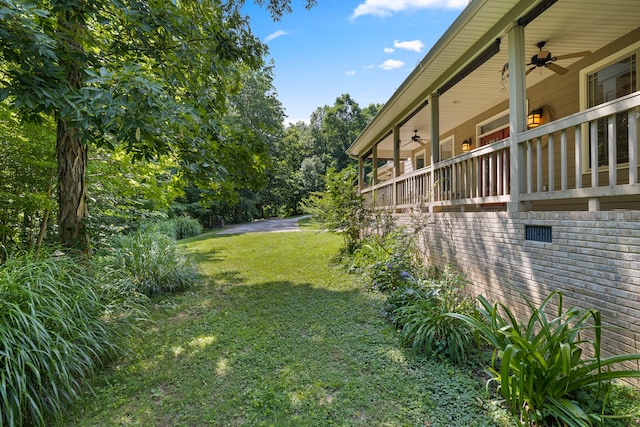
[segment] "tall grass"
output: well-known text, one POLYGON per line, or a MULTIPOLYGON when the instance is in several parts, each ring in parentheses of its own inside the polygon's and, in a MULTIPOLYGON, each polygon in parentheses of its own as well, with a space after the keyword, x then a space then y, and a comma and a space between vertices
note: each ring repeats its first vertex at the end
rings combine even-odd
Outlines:
POLYGON ((39 259, 29 256, 8 259, 0 268, 0 423, 11 426, 24 424, 45 425, 51 420, 60 420, 64 406, 78 397, 77 392, 84 377, 98 366, 104 358, 114 353, 117 349, 114 338, 114 330, 104 321, 105 301, 99 292, 100 286, 67 256, 43 258, 39 259))
POLYGON ((163 234, 170 237, 175 240, 179 240, 196 236, 202 233, 203 229, 202 225, 195 219, 185 216, 182 216, 162 221, 149 223, 145 224, 141 227, 141 231, 146 232, 153 232, 163 234))
POLYGON ((108 254, 100 257, 97 261, 105 276, 122 288, 129 288, 134 291, 149 296, 165 293, 171 293, 186 289, 194 283, 198 275, 197 270, 190 261, 178 248, 174 240, 164 234, 139 232, 134 234, 117 236, 113 240, 108 254))

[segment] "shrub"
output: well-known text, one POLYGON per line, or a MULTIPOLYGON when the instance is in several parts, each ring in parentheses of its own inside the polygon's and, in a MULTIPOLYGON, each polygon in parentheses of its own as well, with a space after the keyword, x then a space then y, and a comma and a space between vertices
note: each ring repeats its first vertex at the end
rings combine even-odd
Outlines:
POLYGON ((357 193, 357 170, 351 166, 338 172, 330 168, 325 175, 325 192, 313 192, 309 198, 303 201, 303 210, 313 215, 329 230, 342 234, 344 241, 343 251, 348 254, 352 254, 360 245, 362 232, 366 230, 370 223, 370 213, 366 206, 363 197, 357 193))
POLYGON ((394 323, 401 329, 401 342, 405 345, 410 346, 415 352, 435 355, 446 358, 453 363, 461 363, 467 360, 468 353, 474 348, 476 342, 473 328, 462 320, 449 316, 448 313, 458 313, 474 317, 475 310, 474 301, 464 295, 463 290, 467 280, 460 274, 447 269, 439 278, 425 281, 414 280, 412 285, 393 293, 390 302, 399 305, 393 312, 394 323))
POLYGON ((161 221, 148 223, 144 224, 140 227, 140 231, 145 232, 153 232, 165 235, 175 240, 179 240, 195 236, 201 234, 203 229, 201 224, 195 219, 185 216, 181 216, 161 221))
POLYGON ((136 233, 131 235, 118 236, 112 242, 112 246, 108 254, 100 257, 97 261, 106 276, 124 288, 130 288, 147 296, 151 296, 163 293, 171 293, 186 289, 194 283, 197 277, 197 271, 184 254, 180 252, 175 242, 168 236, 157 233, 136 233))
POLYGON ((44 425, 51 419, 59 422, 64 406, 78 397, 77 392, 84 377, 96 368, 100 361, 117 350, 114 340, 114 330, 103 319, 106 303, 100 292, 100 284, 87 275, 82 268, 66 256, 37 259, 31 255, 8 259, 0 268, 0 424, 15 425, 29 424, 44 425))
POLYGON ((451 316, 465 321, 476 328, 495 349, 494 365, 489 368, 493 380, 498 383, 502 395, 510 405, 512 413, 519 414, 525 424, 546 425, 550 423, 572 427, 592 426, 593 422, 602 423, 607 416, 604 406, 611 381, 619 378, 630 377, 640 377, 640 370, 614 370, 616 364, 640 359, 640 354, 631 354, 602 358, 600 351, 602 323, 600 314, 597 310, 582 311, 572 307, 563 312, 562 293, 554 290, 536 309, 529 300, 525 299, 532 313, 528 321, 522 325, 507 307, 498 303, 492 305, 480 295, 482 321, 464 314, 452 314, 451 316), (547 310, 554 299, 558 299, 556 316, 548 317, 547 310), (583 357, 583 351, 587 347, 591 352, 590 357, 583 357), (587 332, 594 337, 589 340, 583 336, 587 332), (495 365, 501 359, 500 367, 495 365))
POLYGON ((173 226, 175 230, 175 238, 178 240, 196 236, 202 233, 203 228, 201 224, 195 219, 184 216, 180 216, 172 219, 173 226))
POLYGON ((387 293, 406 286, 408 280, 415 278, 424 279, 425 272, 421 260, 417 259, 413 236, 409 235, 404 228, 398 228, 383 237, 373 236, 368 238, 365 244, 355 251, 353 258, 353 270, 361 271, 372 290, 387 293))
MULTIPOLYGON (((139 233, 156 233, 164 235, 174 240, 177 240, 177 234, 175 225, 173 221, 169 219, 160 221, 144 223, 139 229, 139 233)), ((129 234, 134 234, 132 233, 126 233, 129 234)))

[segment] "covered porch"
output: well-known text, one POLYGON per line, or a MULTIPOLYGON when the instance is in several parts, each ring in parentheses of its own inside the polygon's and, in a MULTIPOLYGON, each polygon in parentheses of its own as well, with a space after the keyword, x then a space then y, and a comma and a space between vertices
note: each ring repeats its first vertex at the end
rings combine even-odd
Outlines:
POLYGON ((640 185, 638 181, 639 98, 637 60, 640 49, 640 5, 630 1, 601 2, 591 1, 546 0, 535 2, 499 1, 472 2, 421 62, 349 149, 349 154, 359 160, 359 190, 372 204, 399 212, 465 212, 499 210, 514 212, 536 210, 544 211, 640 209, 640 185))

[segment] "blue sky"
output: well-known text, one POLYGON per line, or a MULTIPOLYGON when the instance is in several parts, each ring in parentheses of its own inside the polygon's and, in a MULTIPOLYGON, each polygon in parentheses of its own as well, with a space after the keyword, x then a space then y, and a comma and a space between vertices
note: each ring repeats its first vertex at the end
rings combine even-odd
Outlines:
POLYGON ((269 46, 269 58, 274 60, 274 84, 287 115, 284 123, 308 122, 311 114, 318 107, 334 104, 336 98, 347 92, 362 107, 375 103, 384 103, 394 92, 465 7, 469 0, 318 0, 318 5, 308 11, 304 7, 304 0, 293 0, 293 12, 274 23, 266 11, 256 6, 249 0, 243 10, 249 17, 253 33, 269 46))

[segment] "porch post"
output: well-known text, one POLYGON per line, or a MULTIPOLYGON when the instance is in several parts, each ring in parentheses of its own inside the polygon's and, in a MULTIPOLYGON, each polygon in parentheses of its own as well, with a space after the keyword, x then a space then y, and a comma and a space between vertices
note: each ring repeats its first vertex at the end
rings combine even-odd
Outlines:
POLYGON ((437 182, 439 177, 437 175, 434 165, 440 161, 439 122, 439 95, 436 93, 432 93, 429 98, 429 102, 431 115, 431 181, 431 187, 429 190, 429 202, 428 211, 433 213, 434 209, 435 193, 440 184, 437 182))
POLYGON ((365 186, 364 183, 364 160, 362 156, 361 156, 359 157, 358 158, 358 186, 359 190, 363 190, 365 186))
POLYGON ((393 141, 393 169, 392 200, 392 204, 394 208, 398 205, 397 185, 396 178, 400 176, 400 147, 401 143, 400 138, 400 131, 398 125, 394 125, 392 129, 393 141))
POLYGON ((439 95, 436 93, 432 93, 429 100, 429 104, 431 108, 431 166, 440 161, 439 138, 439 95))
POLYGON ((400 137, 399 126, 395 125, 392 129, 393 135, 393 178, 399 177, 400 173, 400 142, 401 144, 400 137))
POLYGON ((375 186, 378 182, 377 170, 378 162, 378 145, 374 144, 372 148, 372 184, 373 185, 375 186))
POLYGON ((509 98, 510 134, 510 201, 507 205, 508 212, 516 212, 526 210, 527 206, 519 201, 524 179, 524 154, 520 149, 518 142, 518 137, 520 133, 526 130, 526 83, 525 76, 526 68, 524 27, 515 22, 508 33, 508 55, 509 77, 509 98))

